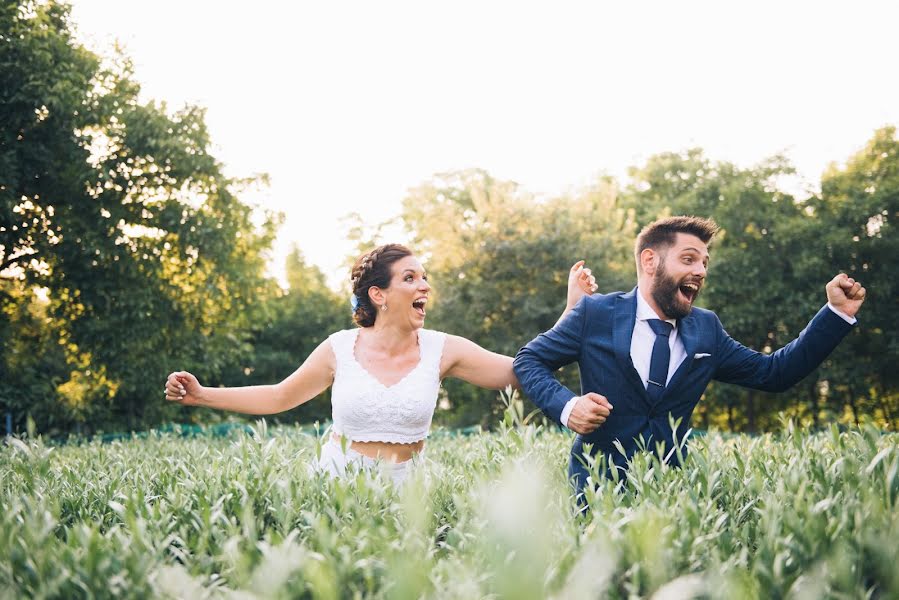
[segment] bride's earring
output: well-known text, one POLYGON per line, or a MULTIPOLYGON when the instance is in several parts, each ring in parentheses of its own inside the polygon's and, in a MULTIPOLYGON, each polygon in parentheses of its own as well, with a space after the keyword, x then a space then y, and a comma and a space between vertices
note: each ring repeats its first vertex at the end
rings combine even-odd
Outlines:
POLYGON ((381 306, 381 310, 383 311, 387 311, 387 307, 386 302, 385 304, 381 306))

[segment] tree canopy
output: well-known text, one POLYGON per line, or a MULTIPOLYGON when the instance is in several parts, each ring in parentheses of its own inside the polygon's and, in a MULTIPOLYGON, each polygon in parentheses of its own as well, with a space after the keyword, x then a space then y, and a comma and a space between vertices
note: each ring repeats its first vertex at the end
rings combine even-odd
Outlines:
POLYGON ((129 60, 122 56, 101 58, 76 43, 65 3, 5 3, 0 11, 0 269, 2 275, 4 334, 16 340, 40 319, 44 324, 42 347, 61 356, 52 369, 37 368, 29 348, 3 354, 0 394, 19 422, 42 401, 52 402, 61 424, 90 420, 94 427, 136 425, 160 419, 166 409, 148 390, 148 380, 161 392, 165 372, 176 364, 186 365, 207 376, 216 376, 246 352, 246 307, 273 292, 273 283, 264 277, 266 257, 279 217, 265 214, 261 228, 253 225, 254 208, 237 199, 241 182, 224 177, 220 163, 209 153, 210 141, 202 109, 191 105, 171 113, 164 104, 141 103, 129 60), (23 304, 35 305, 28 320, 23 304))

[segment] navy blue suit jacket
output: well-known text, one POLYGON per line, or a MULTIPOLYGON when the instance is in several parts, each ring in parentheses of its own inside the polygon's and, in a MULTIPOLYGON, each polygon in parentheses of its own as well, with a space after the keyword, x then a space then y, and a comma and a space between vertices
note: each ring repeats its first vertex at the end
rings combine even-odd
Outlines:
POLYGON ((669 423, 669 415, 682 420, 678 433, 679 441, 687 430, 693 410, 712 379, 767 391, 783 391, 804 378, 822 362, 853 327, 827 307, 823 307, 796 339, 769 356, 752 350, 730 338, 715 313, 694 307, 688 316, 678 321, 677 333, 686 351, 686 358, 673 375, 659 400, 652 402, 631 360, 630 349, 636 319, 637 289, 631 291, 585 297, 552 329, 541 334, 519 350, 514 361, 514 369, 523 390, 548 417, 558 423, 564 406, 571 398, 591 391, 605 396, 614 407, 606 422, 590 434, 576 437, 569 471, 572 476, 580 475, 576 460, 584 443, 592 444, 592 453, 603 452, 620 467, 625 461, 613 443, 619 441, 629 459, 637 449, 640 436, 653 448, 656 442, 663 442, 671 449, 674 435, 669 423), (561 385, 552 375, 555 370, 574 361, 579 364, 582 391, 576 394, 561 385))

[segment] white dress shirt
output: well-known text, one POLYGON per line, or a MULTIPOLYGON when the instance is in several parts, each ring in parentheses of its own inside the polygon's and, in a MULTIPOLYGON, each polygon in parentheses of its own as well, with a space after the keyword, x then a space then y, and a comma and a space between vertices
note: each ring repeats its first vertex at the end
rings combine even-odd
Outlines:
MULTIPOLYGON (((656 336, 647 322, 650 319, 661 319, 649 305, 638 287, 637 292, 637 299, 636 320, 631 342, 630 353, 632 362, 645 387, 648 383, 652 350, 656 336)), ((674 325, 669 337, 670 358, 666 385, 686 357, 686 352, 683 344, 679 337, 676 320, 668 319, 667 322, 674 325)), ((566 403, 560 417, 561 423, 566 427, 571 413, 579 397, 574 397, 566 403)), ((856 319, 845 314, 838 310, 828 302, 827 307, 850 324, 856 324, 856 319)), ((608 400, 614 405, 614 399, 608 400)))

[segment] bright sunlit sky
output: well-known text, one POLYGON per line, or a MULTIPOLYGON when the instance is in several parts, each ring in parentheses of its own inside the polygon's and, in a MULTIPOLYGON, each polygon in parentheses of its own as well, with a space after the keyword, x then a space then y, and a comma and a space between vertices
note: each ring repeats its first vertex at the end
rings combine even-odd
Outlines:
POLYGON ((73 0, 73 17, 84 43, 106 55, 116 39, 133 60, 145 100, 164 100, 172 110, 191 102, 206 107, 214 154, 233 177, 268 172, 272 185, 244 198, 287 215, 272 257, 271 274, 283 278, 283 259, 295 241, 309 260, 324 269, 332 283, 348 276, 343 261, 351 250, 342 216, 356 211, 373 224, 398 214, 405 191, 441 171, 478 167, 540 195, 588 185, 602 172, 625 180, 627 166, 640 165, 652 154, 701 146, 709 158, 749 167, 776 153, 785 153, 801 173, 792 193, 815 185, 826 166, 859 150, 879 126, 899 123, 898 2, 701 1, 661 2, 506 2, 494 1, 326 2, 174 0, 73 0))

